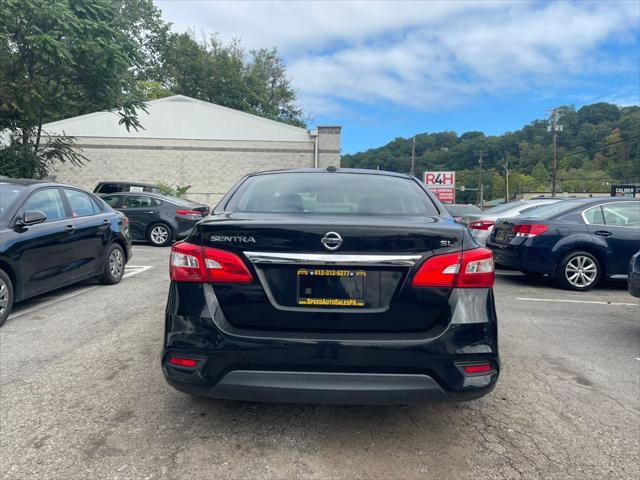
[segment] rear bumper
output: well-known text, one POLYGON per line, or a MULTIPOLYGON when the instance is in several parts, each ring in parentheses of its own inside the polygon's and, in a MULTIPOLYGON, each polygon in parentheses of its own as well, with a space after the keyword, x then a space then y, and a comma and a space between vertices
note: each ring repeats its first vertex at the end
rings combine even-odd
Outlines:
POLYGON ((173 226, 175 238, 178 239, 184 239, 190 235, 194 227, 202 218, 194 219, 176 218, 173 226))
POLYGON ((174 383, 169 378, 169 383, 186 392, 221 399, 261 402, 343 404, 399 404, 425 401, 436 402, 448 401, 449 397, 436 381, 427 375, 313 372, 247 370, 236 370, 228 373, 211 389, 194 388, 183 383, 174 383))
POLYGON ((473 229, 470 230, 471 234, 476 242, 481 246, 486 246, 488 238, 489 238, 493 229, 493 227, 492 227, 487 230, 483 230, 473 229))
POLYGON ((486 246, 493 252, 495 263, 499 265, 517 270, 534 272, 551 275, 555 275, 555 268, 554 257, 549 250, 544 250, 524 244, 516 245, 495 243, 488 239, 486 246))
MULTIPOLYGON (((322 336, 308 332, 254 331, 234 328, 225 318, 210 285, 172 282, 166 316, 166 334, 162 360, 163 373, 169 384, 181 391, 200 396, 235 400, 338 404, 403 404, 422 401, 457 401, 478 398, 490 392, 495 386, 500 370, 497 342, 497 327, 492 297, 490 297, 490 314, 478 312, 476 323, 451 324, 445 331, 401 334, 326 334, 322 336), (493 371, 480 375, 465 376, 461 366, 470 363, 492 363, 493 371), (174 355, 196 359, 196 367, 181 367, 169 363, 167 358, 174 355), (194 298, 203 298, 203 304, 194 303, 194 298)), ((469 317, 475 316, 469 304, 459 299, 458 303, 469 317)))

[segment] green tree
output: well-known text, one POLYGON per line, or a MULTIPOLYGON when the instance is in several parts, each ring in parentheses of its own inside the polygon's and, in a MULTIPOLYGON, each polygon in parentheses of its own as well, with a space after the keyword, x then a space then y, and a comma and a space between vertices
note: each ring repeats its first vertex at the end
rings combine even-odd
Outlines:
POLYGON ((24 176, 44 176, 54 161, 69 162, 80 166, 83 157, 72 148, 72 139, 65 137, 55 139, 53 145, 42 145, 42 125, 50 121, 99 110, 114 109, 127 129, 140 127, 136 110, 145 106, 145 95, 138 80, 148 72, 167 28, 151 0, 3 0, 0 4, 0 129, 8 129, 12 137, 12 148, 2 153, 7 166, 13 153, 33 168, 29 171, 22 171, 24 176))
POLYGON ((162 194, 172 196, 179 197, 183 197, 188 191, 191 187, 191 185, 181 186, 176 185, 175 189, 171 185, 167 183, 162 181, 157 181, 155 186, 162 194))
POLYGON ((544 189, 548 188, 549 181, 550 177, 547 170, 542 162, 538 162, 532 170, 531 175, 535 181, 535 188, 540 189, 544 189))
POLYGON ((191 33, 173 34, 168 40, 163 56, 163 65, 156 79, 173 92, 298 126, 305 126, 302 109, 296 105, 296 95, 286 74, 286 66, 275 49, 267 49, 253 50, 247 54, 237 39, 225 44, 215 36, 211 36, 205 41, 198 42, 191 33))
MULTIPOLYGON (((560 120, 565 129, 558 135, 558 164, 559 174, 568 175, 566 185, 574 191, 579 191, 621 181, 632 182, 640 180, 640 140, 637 135, 640 122, 640 106, 621 107, 610 104, 601 103, 585 106, 577 110, 572 106, 562 107, 563 115, 560 120)), ((548 119, 533 121, 521 129, 498 136, 486 136, 481 132, 473 131, 457 136, 454 132, 422 133, 416 135, 416 163, 419 170, 457 170, 459 185, 462 172, 477 172, 478 158, 475 152, 481 149, 485 152, 483 165, 486 171, 486 192, 492 195, 489 171, 496 169, 503 176, 501 165, 506 152, 510 158, 510 191, 515 192, 519 191, 548 190, 550 181, 547 173, 552 155, 552 135, 547 131, 548 119)), ((343 166, 356 166, 362 168, 381 168, 403 172, 409 172, 412 137, 395 139, 386 145, 342 157, 343 166)), ((472 197, 463 192, 465 199, 472 197)))

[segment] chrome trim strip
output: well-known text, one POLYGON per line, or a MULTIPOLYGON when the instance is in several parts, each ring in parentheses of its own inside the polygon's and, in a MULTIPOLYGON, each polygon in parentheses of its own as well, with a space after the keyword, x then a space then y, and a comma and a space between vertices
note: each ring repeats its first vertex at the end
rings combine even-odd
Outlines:
POLYGON ((282 253, 260 252, 251 252, 245 251, 244 254, 253 264, 311 264, 334 265, 353 265, 376 266, 406 266, 410 267, 416 264, 423 257, 420 255, 360 255, 338 254, 306 253, 282 253))

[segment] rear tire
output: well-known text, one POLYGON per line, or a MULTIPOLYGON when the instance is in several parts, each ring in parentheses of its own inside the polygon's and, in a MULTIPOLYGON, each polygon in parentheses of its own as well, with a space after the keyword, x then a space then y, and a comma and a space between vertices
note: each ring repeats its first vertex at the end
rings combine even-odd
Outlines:
POLYGON ((148 230, 147 238, 151 244, 158 247, 162 247, 167 246, 171 244, 173 240, 173 232, 170 226, 164 223, 155 223, 150 226, 148 230))
POLYGON ((13 286, 10 278, 4 270, 0 269, 0 327, 7 319, 12 310, 14 299, 14 295, 13 286))
POLYGON ((602 269, 598 260, 595 256, 588 252, 584 251, 575 251, 567 254, 558 265, 556 275, 556 279, 559 285, 565 289, 577 291, 587 291, 594 287, 598 282, 602 273, 602 269))
POLYGON ((106 254, 104 271, 99 279, 102 284, 111 285, 119 283, 123 277, 125 269, 125 257, 123 249, 118 244, 114 243, 108 248, 106 254))

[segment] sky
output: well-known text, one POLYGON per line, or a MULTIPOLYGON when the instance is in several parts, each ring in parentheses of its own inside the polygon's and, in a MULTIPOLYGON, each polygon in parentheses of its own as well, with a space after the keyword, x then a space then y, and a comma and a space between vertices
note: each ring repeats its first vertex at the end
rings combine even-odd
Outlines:
POLYGON ((452 130, 460 134, 473 130, 495 135, 521 128, 533 120, 547 116, 546 110, 561 105, 582 105, 603 101, 625 105, 640 105, 640 1, 628 1, 434 1, 217 1, 155 0, 176 33, 191 29, 197 36, 217 33, 222 40, 240 39, 246 50, 276 47, 287 65, 287 70, 310 127, 318 125, 343 125, 342 153, 353 153, 383 145, 397 137, 408 137, 418 133, 452 130))

